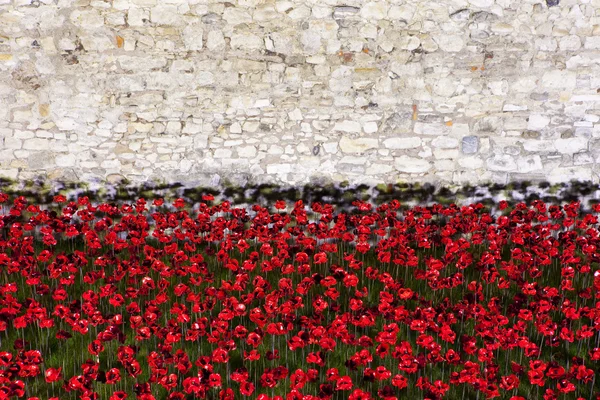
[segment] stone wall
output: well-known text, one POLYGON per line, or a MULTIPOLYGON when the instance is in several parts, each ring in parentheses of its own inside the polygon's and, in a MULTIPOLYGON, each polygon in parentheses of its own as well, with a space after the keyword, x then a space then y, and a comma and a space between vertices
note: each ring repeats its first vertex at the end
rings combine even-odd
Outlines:
POLYGON ((524 180, 560 182, 573 179, 598 181, 600 145, 600 0, 392 0, 375 2, 355 0, 0 0, 0 176, 23 180, 40 176, 62 180, 122 179, 217 183, 273 182, 293 184, 349 181, 359 183, 399 182, 479 183, 524 180))

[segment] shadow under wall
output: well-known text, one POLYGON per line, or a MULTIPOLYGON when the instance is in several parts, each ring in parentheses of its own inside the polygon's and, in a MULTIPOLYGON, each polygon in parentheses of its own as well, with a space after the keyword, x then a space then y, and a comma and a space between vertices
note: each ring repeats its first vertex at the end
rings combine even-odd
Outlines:
POLYGON ((528 182, 518 182, 506 184, 492 184, 472 186, 447 187, 430 184, 412 184, 406 183, 382 184, 374 186, 342 184, 308 185, 295 187, 267 184, 239 186, 205 187, 189 187, 177 182, 165 184, 154 183, 134 184, 126 182, 115 185, 102 183, 97 189, 90 189, 90 185, 77 182, 48 182, 42 179, 23 182, 15 182, 0 177, 0 191, 13 196, 23 196, 33 203, 42 205, 51 203, 55 195, 62 194, 69 200, 74 200, 78 197, 87 196, 93 203, 108 202, 127 202, 140 197, 149 200, 163 197, 166 201, 182 198, 188 203, 192 204, 202 202, 202 195, 211 194, 218 200, 229 200, 233 205, 248 204, 270 205, 279 200, 294 202, 301 199, 307 204, 314 202, 328 203, 341 208, 349 208, 354 200, 366 201, 376 205, 389 202, 395 199, 404 204, 430 205, 435 203, 448 205, 453 203, 460 205, 479 203, 493 208, 498 201, 504 199, 510 202, 530 202, 540 200, 552 204, 566 203, 579 200, 583 209, 596 202, 600 197, 600 187, 590 182, 574 182, 551 185, 546 182, 532 184, 528 182))

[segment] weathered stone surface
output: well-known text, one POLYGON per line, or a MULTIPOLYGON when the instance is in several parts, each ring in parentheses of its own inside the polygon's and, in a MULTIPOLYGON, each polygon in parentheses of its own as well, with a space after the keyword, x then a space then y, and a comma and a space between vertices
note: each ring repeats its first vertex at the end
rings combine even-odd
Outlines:
POLYGON ((564 138, 566 139, 560 138, 555 141, 555 146, 558 152, 565 154, 570 154, 579 152, 587 149, 588 145, 588 139, 581 137, 576 137, 572 138, 564 138))
POLYGON ((360 133, 361 131, 361 126, 359 122, 346 120, 345 121, 341 121, 336 123, 334 127, 334 131, 352 133, 360 133))
POLYGON ((507 172, 513 171, 517 169, 517 165, 514 157, 506 154, 498 154, 500 155, 495 155, 487 160, 487 166, 490 171, 507 172))
POLYGON ((542 83, 543 87, 550 89, 573 89, 576 84, 576 72, 572 71, 564 70, 553 70, 547 72, 543 74, 542 79, 542 83))
POLYGON ((469 156, 467 157, 462 157, 457 160, 459 164, 462 168, 471 169, 483 168, 484 164, 483 160, 480 157, 476 156, 469 156))
POLYGON ((216 51, 225 50, 226 44, 223 33, 217 30, 210 30, 207 35, 206 46, 208 50, 212 51, 216 51))
POLYGON ((203 46, 203 35, 204 31, 202 27, 203 26, 198 23, 194 24, 187 25, 184 29, 182 34, 185 47, 188 50, 201 50, 203 46))
POLYGON ((517 159, 517 163, 518 171, 522 173, 525 173, 541 171, 543 167, 540 155, 531 155, 533 156, 520 157, 517 159))
POLYGON ((374 138, 355 138, 355 139, 344 136, 339 142, 339 147, 343 153, 362 153, 368 150, 378 148, 379 144, 378 139, 374 138))
POLYGON ((388 149, 398 150, 401 149, 410 149, 417 148, 421 146, 421 139, 418 137, 396 137, 392 138, 384 139, 383 143, 384 147, 388 149))
POLYGON ((426 123, 416 122, 414 128, 414 133, 424 135, 436 135, 434 136, 444 135, 448 133, 447 127, 442 123, 426 123))
POLYGON ((432 140, 430 144, 434 147, 437 147, 441 149, 453 149, 457 147, 458 147, 458 139, 451 137, 443 136, 439 136, 432 140))
POLYGON ((479 138, 476 136, 467 136, 462 138, 462 152, 465 154, 472 154, 477 153, 479 146, 479 138))
POLYGON ((388 10, 389 6, 387 1, 379 1, 375 2, 368 2, 361 7, 360 14, 361 18, 369 19, 380 20, 385 18, 388 10))
POLYGON ((548 126, 550 122, 550 118, 546 116, 538 114, 534 114, 530 115, 528 123, 527 128, 528 129, 533 131, 540 130, 548 126))
POLYGON ((395 157, 394 165, 397 170, 401 172, 410 173, 425 173, 431 169, 431 164, 429 161, 419 158, 412 157, 406 156, 395 157))
POLYGON ((458 0, 428 1, 376 0, 356 1, 246 0, 223 2, 191 0, 59 0, 0 0, 5 9, 0 22, 0 71, 0 175, 24 179, 40 174, 44 176, 143 180, 150 176, 179 177, 213 183, 213 177, 297 184, 309 183, 311 179, 383 182, 430 180, 475 183, 533 176, 565 181, 574 178, 590 178, 599 184, 600 140, 600 80, 597 73, 600 66, 600 0, 511 2, 503 0, 458 0))

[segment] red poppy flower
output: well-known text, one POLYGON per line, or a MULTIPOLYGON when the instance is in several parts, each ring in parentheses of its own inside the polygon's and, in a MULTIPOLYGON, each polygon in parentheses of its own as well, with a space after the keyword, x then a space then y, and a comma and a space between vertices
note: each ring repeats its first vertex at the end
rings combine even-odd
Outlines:
POLYGON ((121 380, 121 377, 120 370, 116 368, 111 368, 110 370, 106 372, 106 383, 109 384, 115 384, 121 380))
POLYGON ((210 387, 219 387, 223 384, 221 382, 221 378, 220 374, 216 373, 212 373, 209 377, 208 383, 210 387))
POLYGON ((348 376, 342 376, 337 379, 335 390, 351 390, 353 385, 353 383, 350 377, 348 376))
POLYGON ((250 382, 242 382, 240 386, 240 393, 245 396, 249 396, 254 392, 255 388, 255 386, 250 382))
POLYGON ((61 373, 62 369, 61 367, 57 368, 47 368, 44 374, 45 376, 45 382, 50 383, 58 381, 63 378, 61 373))

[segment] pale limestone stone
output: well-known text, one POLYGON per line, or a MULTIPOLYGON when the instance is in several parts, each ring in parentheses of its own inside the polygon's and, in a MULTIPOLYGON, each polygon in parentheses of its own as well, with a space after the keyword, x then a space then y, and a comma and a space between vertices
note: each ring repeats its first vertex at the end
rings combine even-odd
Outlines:
POLYGON ((304 118, 303 117, 301 110, 299 108, 295 108, 294 110, 288 113, 289 120, 300 121, 304 118))
POLYGON ((68 38, 60 38, 58 41, 58 46, 59 50, 66 51, 74 51, 76 48, 76 43, 72 40, 68 38))
POLYGON ((319 19, 328 18, 332 16, 333 11, 332 7, 324 5, 316 5, 312 7, 312 16, 315 18, 319 19))
POLYGON ((571 180, 575 180, 583 182, 592 180, 592 171, 590 167, 582 166, 576 166, 572 167, 558 167, 554 168, 547 173, 546 176, 550 184, 553 184, 565 182, 570 182, 571 180))
POLYGON ((242 126, 242 130, 245 132, 253 133, 257 132, 260 126, 260 122, 256 121, 245 121, 242 126))
POLYGON ((207 148, 208 146, 208 135, 195 135, 193 139, 194 147, 194 148, 198 149, 207 148))
POLYGON ((468 3, 472 6, 478 8, 489 8, 494 5, 494 0, 468 0, 468 3))
POLYGON ((294 3, 291 1, 283 0, 279 0, 275 2, 275 7, 277 12, 281 13, 285 13, 294 7, 294 3))
POLYGON ((19 139, 29 139, 35 137, 35 133, 31 131, 14 130, 14 138, 19 139))
POLYGON ((527 76, 516 79, 515 83, 511 86, 511 90, 521 93, 528 93, 532 91, 536 88, 537 84, 537 77, 533 76, 527 76))
POLYGON ((548 140, 525 140, 523 143, 523 147, 526 151, 533 152, 553 152, 557 150, 555 146, 554 141, 548 140))
POLYGON ((434 163, 434 167, 437 173, 441 171, 453 171, 455 168, 455 164, 454 160, 446 159, 441 159, 439 160, 435 160, 434 163))
POLYGON ((463 49, 465 44, 464 40, 461 36, 457 35, 440 34, 434 37, 434 39, 437 44, 442 51, 451 52, 459 52, 463 49))
POLYGON ((579 152, 588 149, 588 139, 581 137, 572 137, 574 138, 556 139, 554 144, 558 152, 565 154, 570 154, 579 152))
POLYGON ((70 14, 70 19, 73 24, 83 27, 87 29, 98 28, 102 27, 104 24, 104 19, 98 11, 93 9, 89 10, 77 9, 70 14))
POLYGON ((206 46, 208 50, 213 51, 220 51, 225 49, 226 43, 222 32, 218 30, 212 30, 208 32, 207 37, 206 46))
POLYGON ((403 155, 395 158, 394 163, 396 170, 407 173, 425 173, 431 169, 431 163, 428 161, 421 158, 410 157, 403 155))
POLYGON ((19 170, 14 168, 10 169, 0 169, 0 176, 5 177, 12 180, 16 180, 19 175, 19 170))
POLYGON ((502 22, 498 22, 491 25, 491 31, 498 34, 505 35, 512 33, 514 31, 514 27, 511 24, 502 22))
POLYGON ((414 133, 424 135, 446 135, 448 132, 447 128, 444 124, 440 123, 427 123, 417 122, 414 126, 414 133))
POLYGON ((580 101, 589 102, 599 102, 600 100, 600 94, 589 94, 585 95, 574 95, 570 97, 569 102, 576 102, 580 101))
POLYGON ((445 97, 451 97, 455 92, 457 88, 456 80, 449 77, 447 78, 442 78, 437 81, 434 87, 434 92, 439 95, 445 97))
POLYGON ((109 160, 104 160, 100 165, 101 167, 106 169, 109 170, 118 170, 121 166, 122 165, 120 161, 117 159, 111 159, 109 160))
POLYGON ((60 167, 71 167, 75 166, 77 160, 75 155, 73 154, 61 154, 56 156, 55 161, 57 166, 60 167))
POLYGON ((475 169, 482 168, 484 164, 483 160, 478 156, 468 156, 466 157, 462 157, 458 158, 458 163, 462 168, 471 169, 475 169))
POLYGON ((562 70, 553 70, 544 73, 542 77, 542 84, 545 88, 554 89, 573 89, 576 84, 576 72, 572 71, 562 70))
POLYGON ((379 46, 384 52, 389 53, 394 50, 394 42, 390 40, 384 39, 379 42, 379 46))
POLYGON ((559 46, 562 51, 576 51, 580 49, 582 45, 581 44, 581 40, 578 36, 574 35, 570 35, 568 36, 562 37, 559 42, 559 46))
POLYGON ((232 150, 223 148, 219 148, 215 150, 213 154, 214 158, 231 158, 232 154, 233 154, 232 150))
POLYGON ((535 41, 535 46, 537 49, 541 51, 552 52, 556 51, 558 44, 556 40, 552 38, 548 37, 542 37, 544 38, 540 38, 535 41))
POLYGON ((363 131, 368 134, 374 133, 378 131, 378 126, 377 122, 373 121, 363 122, 363 131))
POLYGON ((167 64, 167 59, 163 57, 143 57, 126 55, 122 55, 117 58, 120 65, 124 70, 137 71, 148 71, 165 67, 167 64))
POLYGON ((459 144, 458 139, 451 137, 444 136, 440 136, 433 139, 431 143, 433 147, 445 149, 450 149, 457 148, 459 144))
POLYGON ((388 15, 389 19, 396 20, 402 20, 408 22, 412 20, 416 10, 414 5, 410 4, 403 4, 399 5, 392 5, 389 10, 388 15))
POLYGON ((550 122, 550 118, 546 116, 539 114, 531 114, 529 117, 528 126, 527 124, 527 129, 532 130, 539 130, 543 129, 548 126, 550 122))
POLYGON ((303 46, 303 50, 308 54, 316 54, 320 51, 322 43, 321 42, 321 37, 318 33, 311 30, 306 30, 301 33, 300 38, 300 42, 303 46))
POLYGON ((387 149, 400 150, 417 148, 421 146, 421 139, 418 137, 396 137, 392 138, 384 139, 383 144, 387 149))
POLYGON ((115 48, 112 38, 108 37, 106 34, 98 32, 87 32, 80 36, 80 40, 81 44, 86 51, 93 52, 103 52, 115 48))
POLYGON ((430 146, 423 146, 422 150, 418 153, 419 157, 424 158, 428 158, 433 156, 433 152, 430 146))
POLYGON ((589 153, 585 152, 586 153, 577 153, 573 155, 573 162, 575 166, 593 164, 595 161, 593 156, 589 153))
POLYGON ((202 25, 198 24, 192 24, 185 27, 182 33, 184 43, 186 50, 191 50, 195 51, 203 49, 203 32, 202 25))
POLYGON ((3 138, 3 148, 6 149, 11 149, 15 150, 16 149, 20 149, 22 145, 22 141, 19 139, 12 137, 7 137, 3 138))
POLYGON ((286 174, 292 172, 293 168, 293 164, 285 163, 282 163, 278 164, 271 164, 267 165, 267 173, 270 174, 286 174))
POLYGON ((437 44, 431 36, 427 35, 425 35, 425 36, 421 38, 421 46, 423 50, 427 53, 431 53, 437 51, 439 48, 438 44, 437 44))
POLYGON ((264 48, 264 40, 260 36, 248 33, 240 33, 232 35, 230 43, 232 49, 236 50, 237 49, 248 51, 257 51, 264 48))
POLYGON ((166 127, 166 133, 172 135, 181 133, 182 125, 180 121, 168 121, 166 127))
POLYGON ((361 7, 360 13, 361 17, 365 19, 380 20, 385 18, 387 14, 388 7, 389 7, 386 1, 379 1, 375 2, 368 2, 361 7))
POLYGON ((541 158, 539 155, 531 155, 533 156, 518 157, 517 162, 518 172, 525 173, 535 172, 540 171, 543 169, 541 158))
POLYGON ((241 146, 236 148, 237 153, 239 157, 246 158, 252 158, 256 156, 257 152, 257 150, 255 146, 241 146))
POLYGON ((273 5, 264 4, 266 5, 261 5, 255 8, 253 14, 252 12, 253 21, 257 21, 263 23, 274 20, 280 16, 273 5))
POLYGON ((166 4, 162 5, 158 5, 150 9, 150 18, 151 22, 160 25, 174 25, 174 26, 183 24, 183 20, 182 16, 178 14, 177 6, 173 5, 166 4))
POLYGON ((369 39, 377 39, 378 29, 374 24, 366 24, 360 29, 359 34, 361 37, 369 39))
POLYGON ((456 149, 443 149, 437 148, 433 150, 433 154, 434 158, 439 159, 455 159, 459 157, 459 151, 456 149))
POLYGON ((361 131, 361 125, 359 122, 355 121, 346 120, 344 121, 336 122, 333 129, 334 131, 350 133, 360 133, 361 131))
POLYGON ((295 20, 302 20, 308 18, 311 14, 311 10, 308 6, 304 5, 300 5, 299 7, 296 7, 287 13, 287 15, 290 19, 295 20))
POLYGON ((267 50, 279 53, 288 55, 293 53, 294 49, 294 43, 293 39, 291 35, 287 35, 280 32, 271 32, 267 37, 265 41, 266 46, 267 50))
POLYGON ((136 27, 141 27, 145 25, 145 21, 150 21, 150 11, 145 9, 137 8, 130 8, 127 13, 127 22, 129 26, 136 27))
POLYGON ((30 138, 32 139, 27 139, 23 141, 23 149, 28 150, 49 150, 50 148, 51 143, 50 141, 46 139, 36 138, 30 138))
POLYGON ((194 81, 195 84, 199 86, 207 86, 211 85, 215 83, 215 77, 213 73, 208 71, 202 71, 197 74, 196 73, 196 78, 194 81))
POLYGON ((75 129, 77 126, 77 122, 71 118, 68 118, 64 117, 62 118, 58 118, 54 121, 58 129, 62 131, 67 131, 75 129))
POLYGON ((381 175, 388 174, 394 170, 394 169, 393 165, 389 164, 385 164, 375 163, 367 167, 366 171, 364 172, 368 175, 381 175))
POLYGON ((419 38, 415 36, 411 36, 405 35, 407 36, 402 36, 396 43, 396 47, 400 49, 411 51, 417 49, 420 45, 421 43, 419 38))
POLYGON ((236 134, 241 134, 242 132, 242 127, 240 123, 238 122, 234 122, 230 127, 230 132, 236 134))
POLYGON ((248 24, 252 22, 252 17, 249 12, 243 9, 235 7, 229 7, 225 9, 223 15, 223 19, 229 24, 235 26, 241 24, 248 24))
POLYGON ((517 170, 517 165, 514 157, 506 154, 497 154, 487 160, 487 166, 490 171, 505 172, 509 172, 517 170))
POLYGON ((590 36, 585 38, 584 47, 586 49, 596 50, 600 49, 600 36, 590 36))
POLYGON ((138 6, 143 7, 150 7, 154 6, 158 4, 158 0, 133 0, 131 1, 134 5, 138 6))
POLYGON ((377 148, 379 143, 378 139, 374 138, 358 138, 354 139, 345 136, 340 139, 339 146, 343 153, 362 153, 368 150, 377 148))
POLYGON ((337 154, 338 144, 337 142, 329 142, 323 144, 323 148, 327 153, 332 154, 337 154))
POLYGON ((367 162, 367 158, 365 157, 349 156, 345 156, 340 159, 340 164, 365 165, 367 162))
POLYGON ((506 112, 519 111, 526 111, 528 108, 528 106, 524 106, 512 104, 505 104, 502 111, 506 112))

